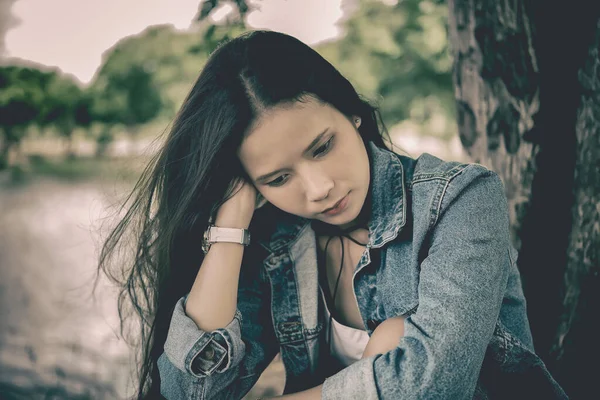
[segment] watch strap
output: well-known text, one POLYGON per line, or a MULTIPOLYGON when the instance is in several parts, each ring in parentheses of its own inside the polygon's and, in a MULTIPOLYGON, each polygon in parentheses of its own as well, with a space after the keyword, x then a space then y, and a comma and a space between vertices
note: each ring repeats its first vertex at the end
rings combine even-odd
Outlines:
POLYGON ((210 247, 211 244, 219 242, 225 242, 241 244, 247 246, 250 244, 250 234, 247 229, 219 227, 210 225, 204 234, 203 249, 206 253, 210 247))

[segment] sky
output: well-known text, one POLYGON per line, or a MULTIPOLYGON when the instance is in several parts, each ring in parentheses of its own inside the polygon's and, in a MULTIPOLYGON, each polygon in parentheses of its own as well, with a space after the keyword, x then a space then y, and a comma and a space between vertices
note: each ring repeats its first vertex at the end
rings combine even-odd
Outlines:
MULTIPOLYGON (((89 83, 100 64, 102 53, 111 47, 123 37, 139 33, 150 25, 172 24, 178 29, 187 29, 198 10, 199 0, 18 0, 12 8, 12 14, 21 21, 6 33, 6 57, 16 57, 59 68, 75 76, 83 83, 89 83)), ((253 28, 269 29, 288 33, 311 45, 337 36, 341 33, 335 23, 343 16, 341 5, 342 0, 258 0, 261 9, 249 14, 247 22, 253 28)), ((214 13, 215 20, 221 18, 227 11, 226 7, 214 13)))

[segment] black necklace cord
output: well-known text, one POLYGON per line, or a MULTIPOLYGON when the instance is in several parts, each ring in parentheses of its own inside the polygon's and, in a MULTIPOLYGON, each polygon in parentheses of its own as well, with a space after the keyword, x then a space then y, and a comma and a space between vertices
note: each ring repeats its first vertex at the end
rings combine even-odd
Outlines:
POLYGON ((342 236, 347 238, 353 242, 359 245, 366 247, 367 245, 367 243, 361 243, 357 241, 357 240, 353 238, 348 234, 343 234, 342 236))
MULTIPOLYGON (((335 304, 336 296, 340 279, 344 264, 345 251, 344 244, 342 237, 346 237, 355 243, 363 246, 367 246, 367 244, 360 243, 349 235, 349 233, 342 233, 341 235, 337 236, 340 240, 341 246, 342 251, 341 262, 333 293, 332 297, 333 307, 335 310, 335 304)), ((329 345, 329 352, 331 355, 332 349, 332 329, 333 310, 330 310, 329 325, 329 337, 328 341, 329 345)), ((324 251, 324 259, 326 264, 327 254, 327 249, 331 239, 336 236, 330 236, 326 244, 324 251)), ((327 278, 327 270, 326 265, 322 265, 325 270, 325 275, 327 278)))
MULTIPOLYGON (((327 251, 329 244, 334 237, 338 237, 340 239, 342 250, 341 262, 333 293, 332 295, 333 309, 329 310, 330 314, 329 319, 329 333, 328 335, 329 353, 332 354, 332 329, 333 311, 335 311, 335 302, 342 271, 344 266, 345 252, 344 242, 342 238, 345 237, 358 245, 367 247, 367 243, 362 243, 350 236, 350 232, 356 230, 357 226, 346 229, 340 229, 339 227, 327 224, 317 220, 312 220, 312 226, 314 231, 319 234, 329 236, 323 252, 322 263, 322 268, 324 268, 326 284, 328 285, 327 270, 326 264, 327 262, 327 251)), ((364 223, 359 225, 363 225, 367 221, 363 219, 364 223)))

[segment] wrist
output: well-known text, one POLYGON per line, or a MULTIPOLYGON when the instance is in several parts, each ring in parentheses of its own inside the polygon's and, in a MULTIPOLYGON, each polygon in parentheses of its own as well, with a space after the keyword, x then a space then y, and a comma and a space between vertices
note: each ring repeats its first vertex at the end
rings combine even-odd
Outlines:
POLYGON ((206 255, 212 246, 217 243, 222 242, 238 244, 248 246, 250 243, 251 237, 248 229, 242 228, 231 228, 212 225, 208 227, 203 236, 202 243, 202 250, 206 255))

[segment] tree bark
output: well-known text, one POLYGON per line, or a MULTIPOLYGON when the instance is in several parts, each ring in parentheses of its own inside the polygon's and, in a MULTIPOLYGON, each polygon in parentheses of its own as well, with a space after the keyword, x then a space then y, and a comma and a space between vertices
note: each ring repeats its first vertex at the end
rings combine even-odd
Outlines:
POLYGON ((521 2, 508 2, 461 0, 449 0, 449 32, 450 46, 454 60, 453 74, 460 139, 467 153, 473 162, 481 163, 499 173, 505 185, 510 207, 514 243, 517 248, 521 247, 518 232, 520 224, 519 211, 525 208, 531 197, 531 181, 537 168, 531 161, 539 151, 534 142, 523 136, 534 128, 534 117, 539 111, 538 67, 531 41, 531 26, 521 2))
POLYGON ((576 126, 576 161, 574 173, 574 205, 572 211, 573 223, 568 248, 565 278, 564 310, 551 349, 551 359, 557 360, 557 372, 570 389, 573 398, 587 398, 594 393, 599 394, 596 381, 600 375, 598 364, 600 357, 600 323, 598 319, 600 312, 600 55, 600 21, 596 27, 595 43, 590 47, 587 60, 579 75, 579 81, 583 90, 576 126), (577 372, 579 376, 573 376, 573 371, 577 372))
POLYGON ((600 7, 593 2, 556 3, 533 1, 449 0, 449 38, 454 61, 454 80, 460 138, 472 161, 483 164, 499 173, 504 183, 509 204, 513 242, 519 251, 518 263, 528 304, 528 313, 536 350, 555 377, 572 397, 589 395, 596 391, 592 371, 598 376, 598 362, 590 363, 599 352, 597 324, 590 311, 599 303, 598 252, 600 248, 598 194, 600 186, 598 155, 600 135, 600 85, 598 75, 598 24, 600 7))

